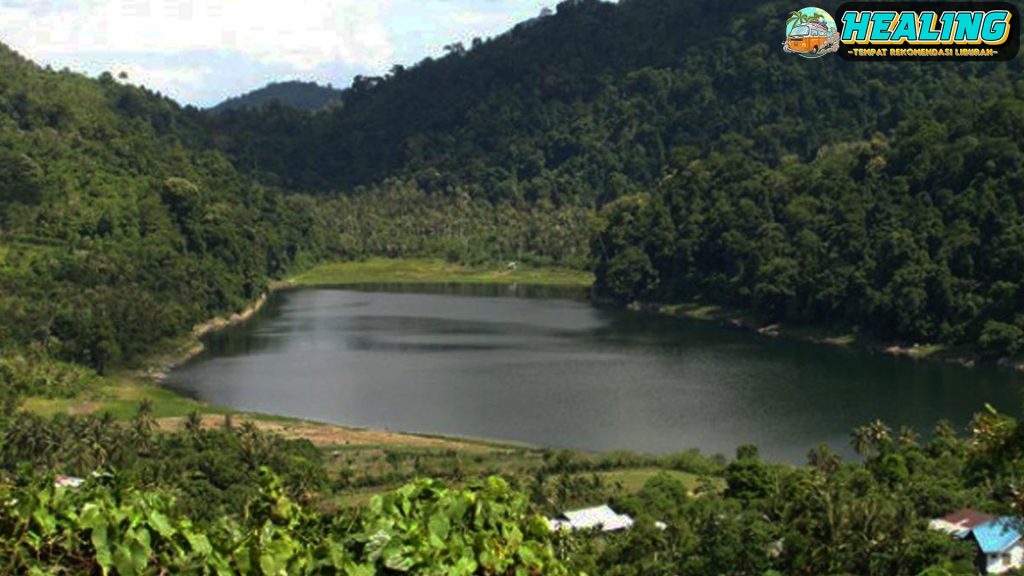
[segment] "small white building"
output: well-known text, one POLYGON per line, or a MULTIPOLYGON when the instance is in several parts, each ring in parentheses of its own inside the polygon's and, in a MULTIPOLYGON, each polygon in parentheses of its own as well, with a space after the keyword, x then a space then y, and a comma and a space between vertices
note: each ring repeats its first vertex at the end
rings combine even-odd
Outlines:
POLYGON ((586 530, 599 529, 604 532, 614 532, 631 528, 635 522, 629 515, 619 514, 606 505, 595 507, 565 512, 560 518, 547 520, 552 531, 569 530, 586 530))

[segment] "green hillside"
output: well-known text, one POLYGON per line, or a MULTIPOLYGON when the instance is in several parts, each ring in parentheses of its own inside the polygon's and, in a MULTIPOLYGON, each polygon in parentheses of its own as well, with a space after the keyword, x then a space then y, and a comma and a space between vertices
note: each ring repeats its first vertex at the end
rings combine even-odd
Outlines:
MULTIPOLYGON (((1024 218, 1020 201, 1022 104, 1021 59, 1005 63, 847 62, 835 57, 809 62, 780 54, 782 23, 793 6, 783 2, 728 4, 707 0, 626 0, 615 4, 586 0, 562 3, 555 14, 523 24, 498 37, 378 78, 358 79, 342 107, 309 115, 282 109, 214 118, 219 146, 257 179, 311 192, 348 191, 398 177, 406 188, 449 201, 459 195, 489 203, 603 209, 598 232, 588 233, 599 295, 618 301, 707 302, 755 312, 765 323, 836 325, 884 341, 923 342, 966 347, 993 358, 1016 355, 1024 346, 1024 264, 1018 251, 1024 218)), ((542 257, 572 263, 572 255, 546 250, 542 257)))
POLYGON ((51 357, 86 364, 102 372, 112 363, 132 361, 166 338, 180 335, 208 317, 241 309, 266 289, 268 279, 282 274, 299 260, 317 256, 321 247, 312 200, 264 188, 238 173, 223 154, 202 144, 206 140, 199 112, 144 90, 118 84, 109 74, 95 81, 73 73, 44 70, 0 46, 0 240, 6 248, 0 272, 0 342, 41 358, 51 357))
POLYGON ((877 132, 888 135, 908 116, 926 113, 938 101, 993 100, 985 88, 1012 89, 1020 61, 1005 65, 880 63, 872 67, 831 58, 811 62, 780 56, 785 20, 793 6, 781 1, 726 4, 712 0, 627 0, 616 3, 583 0, 560 3, 556 14, 531 21, 490 40, 451 49, 447 56, 392 70, 386 77, 360 77, 348 91, 345 106, 316 114, 227 115, 217 121, 229 137, 222 144, 245 165, 286 180, 291 187, 311 190, 350 189, 400 174, 414 178, 429 191, 460 185, 473 195, 492 199, 551 199, 557 202, 604 203, 627 192, 646 191, 679 161, 746 141, 750 157, 774 166, 790 156, 809 162, 825 144, 866 140, 877 132), (270 140, 275 148, 251 144, 270 140))
POLYGON ((282 105, 301 110, 313 111, 322 109, 333 103, 341 103, 344 93, 329 86, 321 86, 313 82, 292 81, 288 82, 271 83, 264 87, 239 96, 230 98, 210 108, 211 112, 218 113, 230 110, 242 110, 250 108, 258 108, 276 102, 282 105))

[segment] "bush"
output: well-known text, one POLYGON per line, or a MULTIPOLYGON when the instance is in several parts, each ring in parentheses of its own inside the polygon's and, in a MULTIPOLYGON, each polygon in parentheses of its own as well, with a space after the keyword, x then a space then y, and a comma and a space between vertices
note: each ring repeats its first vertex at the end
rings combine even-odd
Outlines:
POLYGON ((1024 341, 1024 331, 1014 325, 996 321, 988 321, 985 325, 979 338, 979 345, 984 352, 992 356, 1005 355, 1014 355, 1019 352, 1024 341))

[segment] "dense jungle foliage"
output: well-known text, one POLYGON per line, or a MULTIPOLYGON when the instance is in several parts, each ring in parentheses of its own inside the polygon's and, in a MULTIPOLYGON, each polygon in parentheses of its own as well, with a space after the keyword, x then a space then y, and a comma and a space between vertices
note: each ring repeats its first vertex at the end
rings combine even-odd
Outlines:
POLYGON ((303 110, 318 110, 329 105, 340 103, 343 92, 330 86, 321 86, 313 82, 289 81, 271 83, 264 87, 242 95, 230 98, 210 109, 214 113, 229 110, 239 110, 264 106, 275 102, 281 105, 303 110))
MULTIPOLYGON (((51 357, 90 366, 103 373, 114 362, 133 360, 164 339, 185 333, 196 323, 217 314, 240 309, 265 290, 268 281, 299 262, 322 254, 324 243, 313 200, 267 189, 242 178, 223 154, 196 144, 202 139, 199 113, 143 90, 120 85, 108 74, 96 81, 72 73, 43 70, 5 48, 0 48, 0 236, 0 350, 44 362, 51 357)), ((7 388, 12 384, 7 370, 0 370, 7 388)), ((57 392, 55 382, 48 383, 46 393, 57 392)), ((16 358, 2 362, 7 367, 17 363, 16 358)))
POLYGON ((320 452, 305 441, 286 441, 248 425, 208 428, 194 415, 173 432, 159 432, 146 406, 131 420, 121 423, 97 415, 46 420, 24 415, 5 421, 0 432, 0 570, 5 574, 462 574, 759 575, 967 576, 975 573, 976 550, 970 543, 927 529, 929 519, 966 505, 995 514, 1015 512, 1022 502, 1017 484, 1024 452, 1022 424, 989 409, 976 417, 966 438, 944 423, 922 444, 913 430, 894 431, 878 421, 854 430, 850 440, 865 460, 848 464, 825 445, 811 450, 803 468, 762 462, 753 446, 741 447, 727 464, 689 453, 644 463, 664 468, 634 491, 601 482, 598 471, 633 465, 642 457, 624 455, 599 459, 566 453, 545 453, 537 466, 506 470, 505 477, 450 477, 451 488, 437 481, 419 480, 378 496, 356 509, 331 503, 332 486, 344 478, 343 470, 329 468, 320 452), (634 529, 615 534, 550 532, 543 518, 570 507, 604 501, 636 517, 634 529), (57 471, 84 475, 80 488, 54 487, 53 476, 57 471), (702 478, 695 486, 687 486, 672 471, 688 470, 702 478))

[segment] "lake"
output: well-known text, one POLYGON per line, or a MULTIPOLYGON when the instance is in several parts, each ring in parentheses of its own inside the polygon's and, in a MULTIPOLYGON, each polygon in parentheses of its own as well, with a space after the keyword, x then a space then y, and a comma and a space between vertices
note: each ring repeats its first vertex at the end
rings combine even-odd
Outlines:
POLYGON ((549 447, 598 451, 625 450, 667 454, 692 448, 730 455, 739 444, 755 443, 767 459, 800 463, 811 447, 825 441, 849 457, 849 430, 879 417, 896 428, 908 424, 926 435, 939 419, 948 419, 962 430, 986 402, 1012 414, 1019 414, 1021 376, 1000 368, 973 368, 896 358, 883 354, 770 338, 706 323, 589 305, 579 292, 494 286, 371 286, 345 289, 298 289, 275 293, 254 320, 208 337, 206 353, 171 374, 165 385, 188 396, 228 407, 361 427, 513 441, 549 447))

